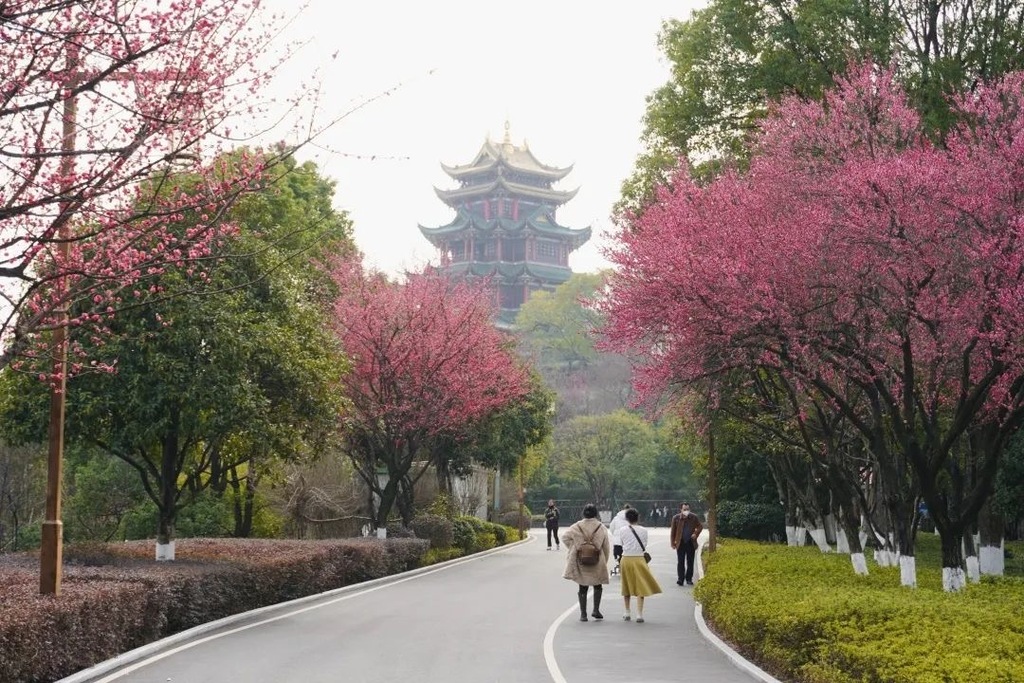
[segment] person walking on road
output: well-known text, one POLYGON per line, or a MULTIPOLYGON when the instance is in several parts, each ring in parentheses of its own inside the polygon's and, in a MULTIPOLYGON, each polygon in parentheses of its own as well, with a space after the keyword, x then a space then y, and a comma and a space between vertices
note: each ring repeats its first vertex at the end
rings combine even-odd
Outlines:
POLYGON ((698 517, 690 511, 690 505, 686 502, 682 502, 680 506, 680 512, 673 517, 670 531, 671 547, 677 551, 677 585, 693 585, 694 562, 698 536, 701 532, 703 527, 698 517))
MULTIPOLYGON (((626 502, 623 506, 621 510, 614 516, 609 525, 608 529, 612 536, 613 550, 613 557, 617 562, 621 559, 622 553, 622 548, 620 534, 621 530, 627 525, 626 514, 627 510, 632 509, 631 503, 626 502)), ((611 573, 615 573, 614 569, 611 573)))
POLYGON ((580 611, 580 621, 588 621, 587 610, 587 596, 589 587, 593 586, 593 609, 591 616, 597 620, 603 619, 600 607, 603 590, 603 586, 610 583, 608 561, 611 554, 610 534, 598 518, 598 510, 594 504, 588 503, 583 510, 583 519, 570 526, 561 537, 568 549, 566 565, 563 577, 578 584, 578 596, 580 611))
POLYGON ((632 620, 631 605, 631 597, 637 597, 637 623, 644 623, 644 604, 645 598, 663 591, 650 570, 645 556, 648 539, 648 530, 639 524, 639 513, 634 509, 628 509, 625 515, 628 525, 620 531, 620 540, 622 544, 622 557, 620 566, 621 582, 621 592, 623 596, 625 609, 623 620, 628 621, 632 620))
POLYGON ((547 550, 552 550, 552 538, 554 538, 555 545, 555 549, 558 550, 560 546, 558 533, 560 512, 553 499, 549 499, 547 508, 545 512, 545 525, 547 532, 547 550))

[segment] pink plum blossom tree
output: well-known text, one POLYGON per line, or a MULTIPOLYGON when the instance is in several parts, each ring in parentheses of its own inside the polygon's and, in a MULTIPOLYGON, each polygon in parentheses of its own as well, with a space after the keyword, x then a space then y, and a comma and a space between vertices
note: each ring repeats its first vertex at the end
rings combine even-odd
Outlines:
MULTIPOLYGON (((648 399, 734 370, 766 368, 788 375, 793 385, 824 399, 857 429, 877 460, 893 470, 893 478, 910 471, 921 495, 942 537, 944 586, 955 590, 963 584, 962 536, 988 496, 1005 440, 1021 425, 1024 382, 1024 252, 1020 248, 1024 194, 1024 74, 1012 74, 953 102, 961 122, 940 145, 923 136, 920 120, 888 72, 869 65, 854 69, 821 104, 787 100, 767 120, 748 172, 727 174, 706 186, 698 186, 680 171, 671 188, 662 188, 656 203, 624 225, 611 256, 618 266, 606 305, 611 346, 643 357, 635 382, 648 399), (955 477, 962 451, 970 454, 974 476, 969 483, 955 477), (857 401, 845 390, 850 382, 859 389, 857 401)), ((912 529, 896 529, 905 584, 914 585, 912 529)))

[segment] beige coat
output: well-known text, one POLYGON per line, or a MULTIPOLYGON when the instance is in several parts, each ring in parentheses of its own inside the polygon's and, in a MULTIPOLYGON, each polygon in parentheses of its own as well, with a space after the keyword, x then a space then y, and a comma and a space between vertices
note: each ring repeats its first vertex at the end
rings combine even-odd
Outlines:
POLYGON ((567 529, 561 536, 561 542, 567 549, 567 562, 563 577, 578 584, 591 586, 610 583, 608 563, 612 550, 611 535, 600 521, 596 518, 579 520, 567 529), (591 539, 594 544, 601 548, 601 555, 597 564, 589 566, 582 565, 578 562, 576 554, 576 547, 587 539, 591 539))

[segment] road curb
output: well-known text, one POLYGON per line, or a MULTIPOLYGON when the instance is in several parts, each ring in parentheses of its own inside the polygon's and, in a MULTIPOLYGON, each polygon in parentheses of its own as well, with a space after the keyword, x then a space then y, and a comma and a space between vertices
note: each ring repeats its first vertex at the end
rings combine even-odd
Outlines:
POLYGON ((524 539, 474 554, 383 577, 345 586, 332 590, 279 603, 232 615, 194 627, 139 647, 61 679, 54 683, 86 683, 138 661, 154 655, 164 650, 225 628, 279 611, 283 611, 372 587, 384 585, 450 566, 454 566, 506 550, 532 541, 534 537, 528 536, 524 539))
POLYGON ((783 683, 748 660, 720 638, 708 627, 703 617, 702 603, 695 602, 694 618, 702 636, 722 652, 733 665, 763 683, 783 683))

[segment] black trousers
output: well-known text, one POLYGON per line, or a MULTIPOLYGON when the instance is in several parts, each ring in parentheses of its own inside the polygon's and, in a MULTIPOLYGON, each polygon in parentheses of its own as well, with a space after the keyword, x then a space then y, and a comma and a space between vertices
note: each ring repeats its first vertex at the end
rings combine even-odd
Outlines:
POLYGON ((556 545, 560 545, 558 534, 558 527, 547 526, 547 547, 550 548, 552 544, 552 536, 556 545))
POLYGON ((696 547, 695 543, 692 540, 679 545, 676 550, 677 554, 677 573, 678 581, 692 581, 696 547))

